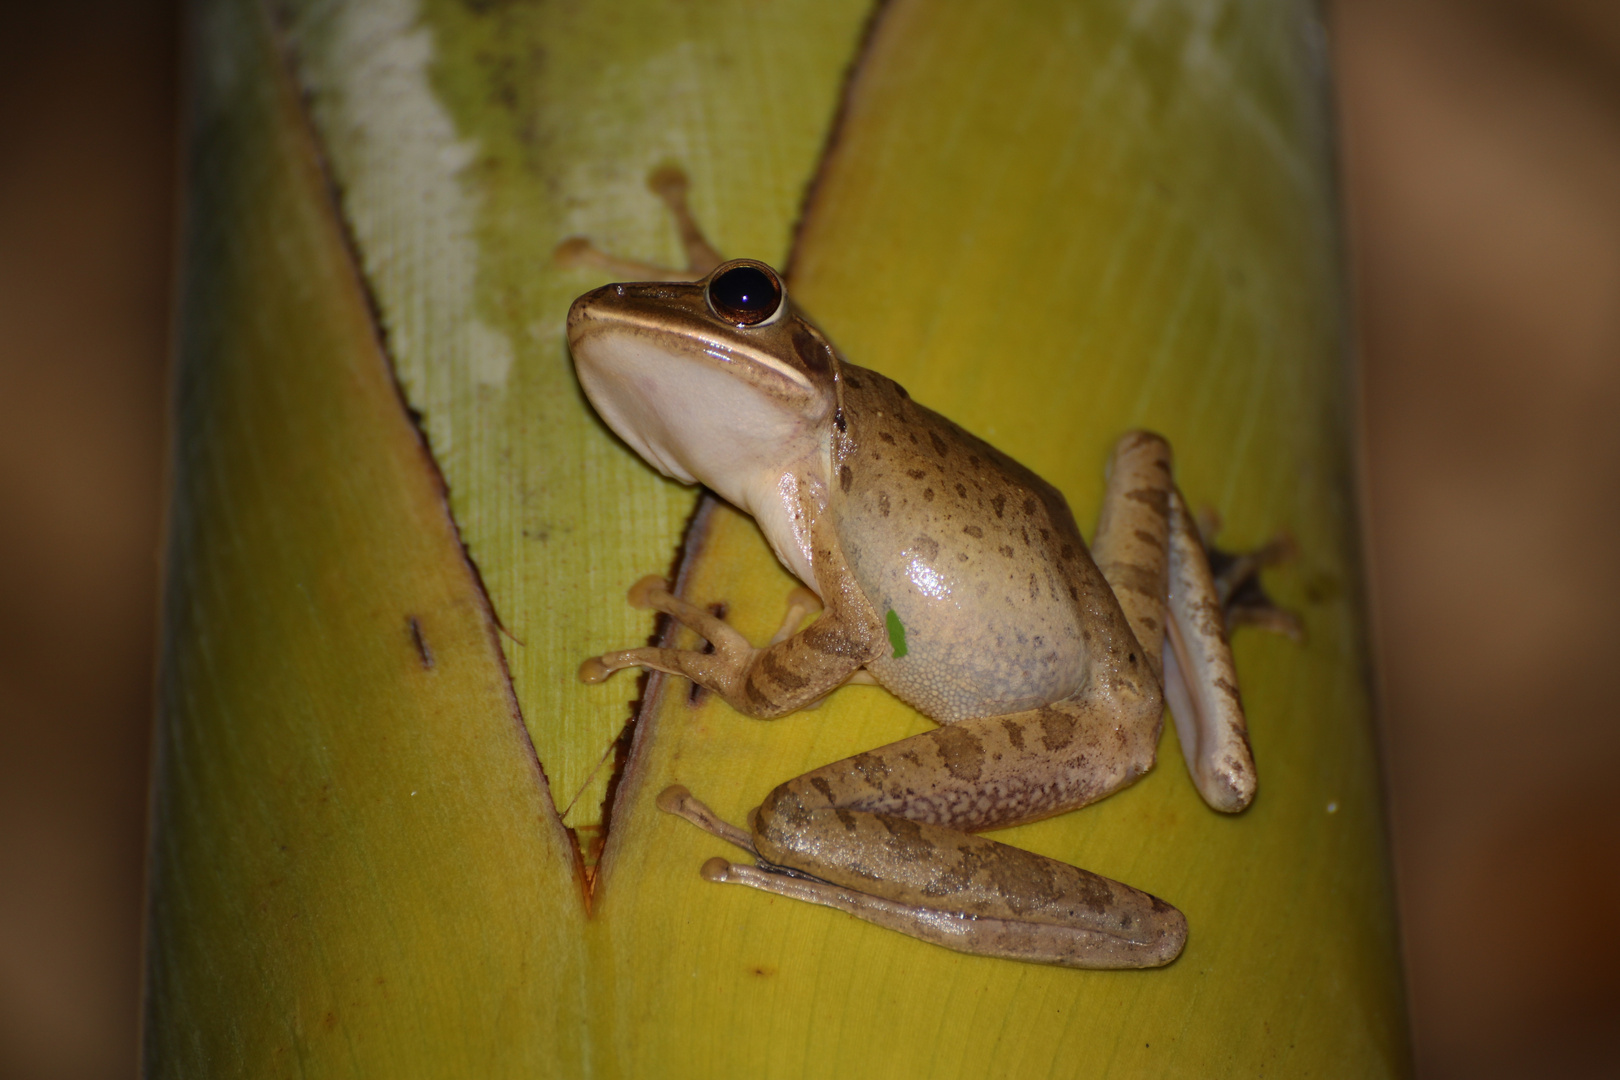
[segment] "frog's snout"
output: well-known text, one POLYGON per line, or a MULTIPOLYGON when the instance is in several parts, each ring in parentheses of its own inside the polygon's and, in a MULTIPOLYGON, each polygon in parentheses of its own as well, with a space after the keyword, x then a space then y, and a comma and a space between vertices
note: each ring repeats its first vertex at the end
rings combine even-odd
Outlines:
POLYGON ((589 291, 576 298, 571 305, 567 316, 566 325, 567 338, 571 349, 575 348, 586 332, 589 325, 596 320, 595 312, 600 310, 603 300, 620 287, 611 284, 589 291))

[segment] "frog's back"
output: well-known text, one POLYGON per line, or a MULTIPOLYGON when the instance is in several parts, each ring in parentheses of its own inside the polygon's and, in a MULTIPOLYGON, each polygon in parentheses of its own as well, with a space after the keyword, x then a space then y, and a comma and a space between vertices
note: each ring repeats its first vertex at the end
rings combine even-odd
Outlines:
POLYGON ((876 373, 851 366, 845 372, 844 432, 834 443, 832 500, 839 538, 857 583, 889 628, 891 648, 867 666, 885 687, 942 723, 1036 707, 1071 696, 1086 678, 1086 611, 1114 603, 1086 550, 1063 496, 1035 474, 946 419, 911 401, 900 386, 876 373))

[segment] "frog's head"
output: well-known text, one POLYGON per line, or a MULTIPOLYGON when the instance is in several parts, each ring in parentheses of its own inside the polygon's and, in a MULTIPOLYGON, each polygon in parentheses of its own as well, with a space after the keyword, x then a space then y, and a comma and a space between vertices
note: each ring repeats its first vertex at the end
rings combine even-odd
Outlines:
POLYGON ((699 282, 613 283, 578 297, 570 309, 566 328, 580 383, 602 419, 652 466, 681 482, 701 481, 738 506, 748 507, 750 493, 814 451, 826 439, 835 405, 835 354, 824 336, 795 310, 778 275, 764 262, 735 259, 720 265, 699 282))

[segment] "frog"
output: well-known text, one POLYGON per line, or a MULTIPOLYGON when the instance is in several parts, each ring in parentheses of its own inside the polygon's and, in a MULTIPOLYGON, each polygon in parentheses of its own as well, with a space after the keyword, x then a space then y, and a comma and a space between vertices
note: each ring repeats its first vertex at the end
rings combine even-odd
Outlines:
POLYGON ((701 877, 833 908, 879 926, 966 954, 1086 969, 1162 967, 1181 954, 1189 929, 1183 912, 1147 891, 980 834, 1080 809, 1127 787, 1153 768, 1168 700, 1193 784, 1209 807, 1231 815, 1252 803, 1257 777, 1221 603, 1232 583, 1217 581, 1196 523, 1176 483, 1169 441, 1144 429, 1121 434, 1106 464, 1106 490, 1091 544, 1085 542, 1063 493, 1007 454, 914 399, 896 380, 850 361, 790 296, 785 277, 763 260, 723 258, 691 219, 683 175, 666 168, 649 182, 674 215, 690 265, 683 272, 612 258, 578 237, 559 246, 558 261, 633 277, 592 289, 572 301, 565 330, 581 390, 606 425, 651 467, 683 484, 700 484, 753 518, 775 556, 802 583, 777 634, 761 647, 654 575, 631 587, 630 603, 662 613, 708 642, 702 650, 659 644, 608 652, 583 662, 579 678, 596 683, 623 669, 650 669, 690 680, 746 716, 767 721, 815 706, 844 684, 877 683, 939 726, 784 780, 738 826, 724 820, 679 783, 662 790, 656 804, 747 854, 747 860, 708 859, 701 877))

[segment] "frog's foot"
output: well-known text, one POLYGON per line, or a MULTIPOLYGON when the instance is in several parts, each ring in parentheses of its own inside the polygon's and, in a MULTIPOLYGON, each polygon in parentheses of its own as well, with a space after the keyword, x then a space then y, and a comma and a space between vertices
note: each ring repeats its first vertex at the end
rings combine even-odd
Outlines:
POLYGON ((1298 643, 1304 640, 1303 624, 1296 612, 1277 606, 1266 593, 1260 579, 1260 572, 1265 568, 1290 562, 1297 558, 1297 545, 1291 535, 1282 533, 1256 548, 1246 551, 1228 552, 1215 545, 1211 539, 1220 532, 1222 524, 1219 514, 1207 506, 1198 513, 1197 522, 1228 631, 1241 626, 1253 626, 1287 636, 1298 643))
POLYGON ((661 611, 695 631, 709 642, 710 649, 702 651, 655 647, 647 647, 615 651, 585 660, 579 671, 579 678, 586 683, 603 682, 615 671, 633 667, 649 668, 683 676, 709 688, 723 691, 736 682, 752 661, 756 651, 746 638, 716 615, 671 594, 666 581, 656 575, 649 575, 636 582, 627 593, 631 606, 661 611))
POLYGON ((688 181, 684 171, 672 164, 665 164, 653 170, 647 180, 647 187, 663 201, 674 219, 689 264, 684 271, 639 261, 620 258, 599 250, 587 237, 575 236, 564 239, 553 252, 553 264, 563 268, 596 270, 622 281, 697 281, 725 260, 708 241, 694 221, 686 200, 688 181))
POLYGON ((657 796, 656 804, 660 810, 683 818, 702 829, 758 858, 751 836, 745 831, 723 820, 682 785, 671 785, 657 796))

